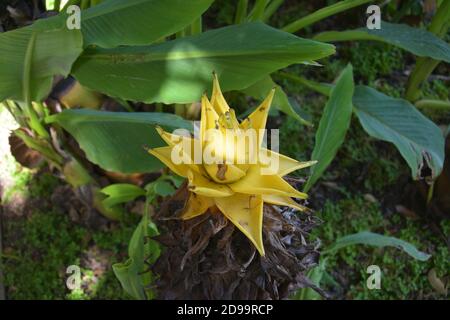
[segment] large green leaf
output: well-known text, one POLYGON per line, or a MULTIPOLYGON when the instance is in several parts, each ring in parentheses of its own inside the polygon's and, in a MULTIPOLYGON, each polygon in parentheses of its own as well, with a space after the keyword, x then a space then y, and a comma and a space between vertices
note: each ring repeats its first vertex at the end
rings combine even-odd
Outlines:
POLYGON ((83 109, 77 110, 66 110, 61 113, 48 118, 47 122, 57 122, 75 138, 85 152, 88 159, 92 162, 107 170, 126 173, 150 172, 163 167, 161 162, 147 153, 145 147, 157 147, 166 145, 161 139, 154 128, 156 124, 168 129, 166 130, 181 128, 192 130, 192 124, 175 115, 166 113, 136 113, 106 112, 83 109))
POLYGON ((24 101, 28 91, 30 100, 41 100, 49 93, 54 75, 61 75, 66 76, 70 71, 73 63, 82 52, 82 36, 80 30, 67 30, 64 19, 58 17, 38 21, 30 26, 0 34, 0 101, 7 99, 12 99, 20 101, 24 101))
POLYGON ((270 76, 267 76, 262 79, 246 89, 242 90, 244 93, 257 99, 262 100, 266 97, 272 88, 276 88, 275 94, 273 100, 272 105, 280 110, 286 114, 292 117, 301 123, 307 125, 311 125, 311 123, 303 118, 295 109, 295 108, 290 102, 288 97, 281 87, 274 82, 270 76))
POLYGON ((345 236, 338 239, 336 241, 326 252, 334 251, 347 246, 358 244, 362 244, 380 247, 384 247, 389 246, 397 248, 405 252, 412 257, 418 260, 422 261, 426 261, 431 257, 430 255, 420 251, 413 245, 407 242, 397 238, 378 234, 367 231, 363 231, 358 233, 345 236))
POLYGON ((102 47, 109 48, 121 45, 144 45, 149 44, 165 36, 175 33, 193 21, 205 11, 211 4, 214 0, 163 0, 107 0, 98 5, 82 11, 81 29, 84 37, 85 45, 95 44, 102 47))
POLYGON ((424 116, 412 105, 406 100, 393 98, 386 95, 366 86, 357 86, 355 92, 353 100, 354 108, 355 112, 358 117, 361 124, 367 133, 376 138, 393 143, 407 162, 411 169, 413 178, 419 179, 421 175, 421 170, 425 164, 431 169, 431 179, 438 177, 443 167, 444 157, 444 139, 441 131, 434 123, 424 116))
POLYGON ((316 135, 316 140, 312 155, 312 160, 318 160, 317 164, 311 168, 311 174, 305 186, 305 192, 309 190, 322 174, 334 158, 340 146, 343 142, 347 131, 349 127, 352 113, 352 99, 354 88, 352 65, 348 65, 342 72, 336 81, 336 85, 332 88, 330 97, 325 107, 316 135))
POLYGON ((450 63, 450 45, 432 33, 422 29, 410 27, 409 25, 388 23, 383 21, 381 24, 381 29, 377 29, 371 30, 364 28, 339 32, 336 31, 324 32, 315 36, 315 40, 327 42, 365 40, 373 40, 385 42, 399 47, 421 57, 429 57, 437 60, 441 60, 450 63))
POLYGON ((218 74, 224 91, 233 90, 240 90, 248 87, 271 72, 289 65, 322 58, 334 53, 334 46, 300 38, 259 23, 248 23, 205 32, 199 35, 179 39, 161 44, 142 47, 128 47, 112 49, 90 49, 83 54, 74 66, 73 74, 83 85, 111 96, 134 101, 174 103, 187 103, 199 100, 202 93, 211 88, 213 70, 218 74))

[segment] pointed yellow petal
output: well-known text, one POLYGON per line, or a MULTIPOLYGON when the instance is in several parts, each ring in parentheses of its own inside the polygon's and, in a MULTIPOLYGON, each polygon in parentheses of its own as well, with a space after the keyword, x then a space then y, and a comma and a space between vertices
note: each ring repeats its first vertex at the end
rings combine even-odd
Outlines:
POLYGON ((282 177, 294 171, 308 167, 313 165, 317 163, 317 161, 300 162, 294 159, 264 148, 261 148, 260 153, 260 160, 265 159, 264 164, 260 162, 261 167, 268 169, 272 167, 273 173, 281 177, 282 177), (272 162, 267 162, 270 158, 272 162))
POLYGON ((206 139, 206 133, 208 130, 215 129, 220 129, 219 124, 219 117, 218 115, 212 106, 206 95, 202 95, 202 109, 201 113, 200 134, 200 140, 203 146, 206 139))
POLYGON ((152 155, 159 159, 162 162, 171 170, 178 175, 183 177, 187 177, 188 171, 192 170, 191 169, 197 170, 199 169, 190 168, 191 166, 193 167, 197 165, 179 164, 177 164, 173 163, 172 158, 172 151, 174 147, 170 146, 166 146, 168 147, 163 147, 151 149, 148 152, 152 155))
POLYGON ((215 110, 206 96, 207 95, 203 95, 202 98, 202 115, 201 119, 202 121, 205 125, 205 129, 214 129, 212 128, 220 129, 216 126, 218 125, 219 116, 217 112, 215 110))
POLYGON ((259 252, 261 256, 265 255, 262 237, 263 213, 263 202, 261 196, 257 195, 252 195, 236 194, 226 198, 218 198, 214 199, 217 206, 222 213, 238 228, 244 233, 255 246, 259 252))
POLYGON ((310 211, 308 208, 295 202, 292 198, 275 195, 262 195, 263 200, 264 202, 281 206, 287 206, 296 209, 300 211, 310 211))
POLYGON ((192 138, 190 137, 173 134, 163 130, 161 127, 157 126, 156 125, 156 130, 161 137, 168 145, 173 146, 180 143, 181 142, 185 139, 188 140, 192 140, 192 138))
POLYGON ((230 108, 225 99, 222 93, 218 79, 217 75, 214 72, 213 77, 214 79, 213 84, 213 88, 211 100, 211 103, 218 115, 220 115, 224 114, 229 111, 230 108))
POLYGON ((235 110, 231 109, 225 99, 221 90, 219 82, 216 73, 213 74, 214 79, 213 86, 213 90, 211 98, 211 104, 215 110, 219 117, 219 121, 221 126, 225 128, 232 129, 239 129, 239 123, 235 114, 235 110))
POLYGON ((175 151, 179 152, 181 158, 183 158, 183 163, 189 165, 191 169, 195 170, 197 172, 201 173, 202 171, 197 163, 201 163, 201 148, 199 144, 200 142, 199 140, 184 136, 169 133, 165 131, 160 127, 156 127, 157 132, 159 133, 163 140, 171 146, 176 148, 175 151), (200 153, 197 156, 195 153, 196 151, 200 153))
POLYGON ((265 129, 268 115, 273 98, 274 97, 275 89, 272 89, 269 94, 256 110, 251 113, 241 124, 240 127, 243 129, 249 129, 251 128, 256 130, 265 129))
POLYGON ((203 175, 193 171, 188 171, 188 178, 189 182, 188 186, 189 190, 200 195, 208 197, 228 197, 232 195, 233 191, 227 186, 223 184, 218 184, 208 179, 208 177, 203 176, 203 175))
POLYGON ((229 185, 232 190, 237 193, 254 194, 269 194, 306 199, 307 195, 304 193, 298 191, 294 188, 281 177, 277 175, 261 175, 261 167, 257 165, 252 165, 248 170, 246 176, 237 182, 229 185))
POLYGON ((214 200, 211 198, 205 197, 191 192, 183 210, 182 216, 181 217, 185 220, 190 219, 203 214, 208 210, 208 208, 214 205, 214 200))

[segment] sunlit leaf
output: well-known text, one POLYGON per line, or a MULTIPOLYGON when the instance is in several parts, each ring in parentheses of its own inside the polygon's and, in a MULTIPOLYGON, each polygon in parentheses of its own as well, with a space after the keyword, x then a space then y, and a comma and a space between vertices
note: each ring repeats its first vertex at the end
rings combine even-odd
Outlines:
POLYGON ((24 90, 30 90, 30 100, 39 101, 46 97, 52 86, 53 76, 58 75, 66 76, 70 71, 73 63, 82 52, 82 36, 80 30, 68 30, 63 19, 58 17, 49 19, 37 20, 33 25, 0 34, 0 101, 7 99, 12 99, 20 101, 25 101, 24 90), (25 68, 28 58, 31 67, 29 75, 30 79, 29 88, 24 88, 25 68))
POLYGON ((87 87, 121 99, 147 102, 188 103, 200 100, 201 94, 211 88, 212 71, 219 75, 223 91, 240 90, 248 87, 260 79, 274 71, 292 64, 323 58, 334 52, 334 46, 300 38, 259 23, 248 23, 209 31, 198 35, 179 39, 160 44, 142 47, 126 47, 105 50, 97 48, 87 50, 79 59, 73 69, 73 73, 78 80, 87 87))

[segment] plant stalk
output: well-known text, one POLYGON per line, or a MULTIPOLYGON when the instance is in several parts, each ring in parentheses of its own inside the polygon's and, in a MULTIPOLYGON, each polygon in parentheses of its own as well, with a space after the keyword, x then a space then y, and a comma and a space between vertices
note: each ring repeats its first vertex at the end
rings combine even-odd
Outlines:
MULTIPOLYGON (((415 66, 409 77, 405 95, 406 99, 412 102, 420 98, 420 84, 427 79, 440 62, 431 58, 419 57, 415 66)), ((433 33, 442 38, 446 34, 450 24, 450 0, 444 0, 439 7, 429 26, 428 31, 433 33)))
POLYGON ((427 205, 429 205, 433 197, 434 191, 434 189, 435 181, 432 181, 430 186, 429 187, 427 195, 427 205))
POLYGON ((80 8, 83 10, 89 8, 90 6, 90 0, 81 0, 80 8))
POLYGON ((23 132, 19 130, 17 130, 13 133, 17 136, 25 143, 25 145, 32 149, 37 151, 43 155, 46 159, 50 161, 55 165, 61 170, 63 165, 64 159, 58 154, 49 146, 43 145, 40 141, 33 138, 27 135, 23 132))
POLYGON ((263 19, 264 11, 266 6, 268 2, 268 0, 256 0, 253 8, 248 17, 248 21, 259 21, 263 19))
POLYGON ((261 19, 265 22, 268 21, 271 17, 278 9, 284 2, 284 0, 272 0, 266 8, 264 12, 263 19, 261 19))
POLYGON ((372 1, 370 0, 345 0, 318 10, 308 15, 293 22, 282 28, 282 30, 287 32, 294 33, 316 22, 324 19, 330 16, 363 4, 372 1))
POLYGON ((423 99, 416 102, 415 101, 415 106, 420 109, 424 109, 443 110, 450 110, 450 101, 437 100, 429 99, 423 99))
POLYGON ((177 39, 185 37, 186 34, 185 29, 183 29, 175 33, 176 39, 177 39))
POLYGON ((61 12, 66 12, 67 8, 73 5, 80 5, 80 0, 69 0, 64 6, 61 10, 61 12))
POLYGON ((326 42, 354 41, 369 40, 385 42, 382 38, 375 35, 369 34, 367 32, 358 30, 349 30, 347 31, 328 31, 317 34, 312 39, 317 41, 326 42))
POLYGON ((247 14, 248 6, 248 0, 239 0, 236 11, 235 18, 235 24, 240 24, 244 22, 246 18, 247 14))
POLYGON ((175 114, 179 116, 184 118, 186 114, 186 105, 184 104, 176 104, 174 105, 175 109, 175 114))
POLYGON ((26 125, 24 121, 23 122, 24 116, 22 111, 13 101, 7 100, 0 104, 2 106, 12 115, 14 119, 19 125, 24 126, 26 125))
POLYGON ((57 11, 59 12, 60 10, 61 0, 54 0, 54 5, 53 10, 57 11))
POLYGON ((26 113, 29 119, 29 124, 32 129, 41 137, 45 139, 49 139, 49 135, 48 133, 40 121, 32 105, 31 96, 31 82, 32 62, 35 45, 37 34, 36 32, 33 32, 30 38, 25 55, 23 76, 22 87, 26 113))
POLYGON ((190 35, 194 35, 202 33, 202 16, 199 17, 199 18, 194 21, 191 25, 190 35))
POLYGON ((91 0, 91 7, 92 7, 101 3, 103 0, 91 0))

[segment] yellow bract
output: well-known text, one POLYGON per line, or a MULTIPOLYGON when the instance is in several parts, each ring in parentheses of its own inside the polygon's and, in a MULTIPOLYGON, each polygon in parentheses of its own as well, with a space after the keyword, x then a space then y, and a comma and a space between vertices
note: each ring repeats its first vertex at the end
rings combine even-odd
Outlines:
POLYGON ((217 77, 214 74, 214 82, 211 100, 204 94, 202 98, 202 108, 199 139, 171 134, 157 127, 159 135, 168 143, 167 147, 151 149, 149 152, 160 160, 176 174, 187 178, 190 194, 183 211, 182 219, 190 219, 205 213, 212 207, 216 207, 238 228, 242 231, 255 246, 261 255, 265 255, 262 236, 263 214, 263 202, 278 205, 287 206, 300 210, 307 209, 296 202, 292 198, 306 199, 307 195, 298 191, 281 177, 293 171, 313 165, 316 161, 300 162, 262 147, 263 130, 266 125, 267 117, 274 94, 274 89, 255 111, 240 124, 237 119, 233 110, 228 105, 222 94, 217 77), (196 161, 195 150, 199 146, 201 150, 200 161, 196 161), (271 168, 271 164, 261 160, 270 159, 277 161, 275 168, 271 168), (257 132, 252 137, 252 132, 257 132))

